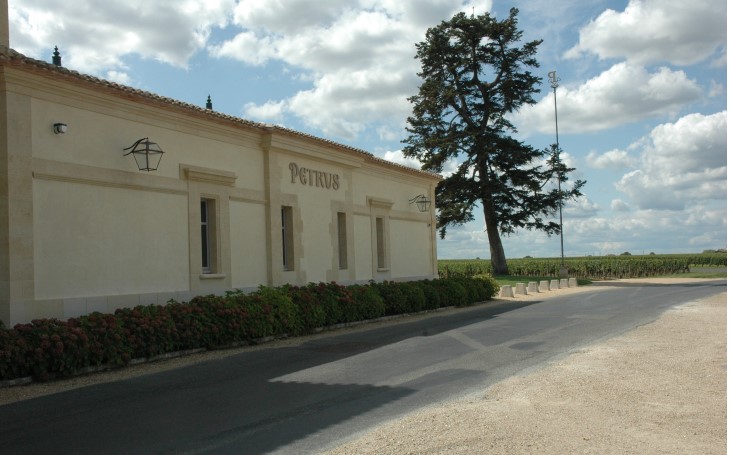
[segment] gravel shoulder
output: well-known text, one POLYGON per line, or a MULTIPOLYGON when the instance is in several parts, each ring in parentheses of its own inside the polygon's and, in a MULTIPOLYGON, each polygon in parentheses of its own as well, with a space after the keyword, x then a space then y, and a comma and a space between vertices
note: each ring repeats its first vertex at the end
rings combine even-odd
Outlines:
POLYGON ((327 455, 356 454, 533 454, 556 453, 617 454, 637 453, 685 454, 690 453, 727 454, 727 294, 689 303, 667 311, 656 321, 615 338, 584 348, 542 369, 508 379, 470 397, 430 407, 383 425, 336 449, 329 451, 327 455))

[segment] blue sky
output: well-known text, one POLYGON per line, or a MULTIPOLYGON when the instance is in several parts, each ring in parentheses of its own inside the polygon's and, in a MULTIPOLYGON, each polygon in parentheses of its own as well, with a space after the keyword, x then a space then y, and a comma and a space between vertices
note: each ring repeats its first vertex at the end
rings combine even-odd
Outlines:
MULTIPOLYGON (((273 123, 366 150, 387 159, 416 167, 400 155, 406 117, 412 112, 406 97, 416 94, 419 83, 415 46, 429 28, 461 11, 479 14, 488 11, 499 19, 505 18, 510 7, 517 7, 525 40, 541 39, 538 73, 545 78, 537 104, 523 108, 513 119, 519 130, 519 139, 541 149, 555 142, 554 103, 546 73, 555 69, 560 77, 557 105, 562 158, 577 169, 572 178, 586 179, 585 197, 564 207, 565 256, 631 253, 688 253, 727 247, 727 8, 725 0, 552 0, 485 1, 433 0, 155 0, 64 0, 9 0, 11 47, 31 57, 50 61, 54 45, 60 47, 65 67, 201 106, 210 94, 216 111, 256 121, 273 123)), ((474 222, 449 230, 445 239, 439 241, 439 258, 489 257, 484 223, 476 210, 474 222)), ((559 257, 560 237, 522 230, 503 239, 507 257, 559 257)))

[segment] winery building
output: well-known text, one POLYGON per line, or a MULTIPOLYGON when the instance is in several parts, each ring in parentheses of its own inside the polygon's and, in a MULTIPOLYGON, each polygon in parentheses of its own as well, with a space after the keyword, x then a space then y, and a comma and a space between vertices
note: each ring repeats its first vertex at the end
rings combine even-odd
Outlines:
POLYGON ((9 48, 6 15, 0 43, 0 318, 7 325, 44 317, 68 318, 96 311, 109 312, 121 307, 187 300, 196 295, 255 288, 260 285, 303 284, 320 281, 345 283, 433 278, 437 276, 434 192, 440 176, 391 163, 364 151, 282 127, 257 123, 213 111, 212 106, 195 106, 72 71, 62 66, 58 55, 48 62, 31 59, 9 48))

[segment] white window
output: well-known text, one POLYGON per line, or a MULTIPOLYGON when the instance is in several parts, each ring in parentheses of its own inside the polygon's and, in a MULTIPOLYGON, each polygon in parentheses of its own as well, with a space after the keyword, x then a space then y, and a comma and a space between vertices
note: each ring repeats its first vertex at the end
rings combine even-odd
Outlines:
POLYGON ((216 273, 217 251, 216 220, 216 213, 215 200, 202 198, 200 202, 200 214, 201 218, 200 222, 201 242, 201 268, 203 273, 216 273))

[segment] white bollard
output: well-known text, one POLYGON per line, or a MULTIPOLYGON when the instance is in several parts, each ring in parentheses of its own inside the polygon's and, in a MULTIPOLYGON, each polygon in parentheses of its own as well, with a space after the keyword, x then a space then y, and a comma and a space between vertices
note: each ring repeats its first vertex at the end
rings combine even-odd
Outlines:
POLYGON ((526 284, 524 283, 516 283, 515 290, 515 294, 518 295, 527 295, 527 291, 526 284))
POLYGON ((538 283, 533 281, 528 283, 528 292, 535 292, 535 293, 539 292, 538 287, 538 283))
POLYGON ((513 290, 512 286, 508 285, 503 285, 502 287, 501 285, 500 297, 514 297, 513 290))
POLYGON ((569 288, 568 279, 563 278, 565 279, 560 279, 560 288, 569 288))
POLYGON ((546 292, 550 290, 550 286, 549 281, 545 280, 539 282, 539 291, 542 292, 546 292))
POLYGON ((570 287, 576 287, 578 286, 577 281, 578 280, 574 277, 572 277, 568 279, 568 283, 570 287))
POLYGON ((550 280, 549 287, 550 290, 556 290, 560 289, 559 280, 555 279, 554 280, 550 280))

